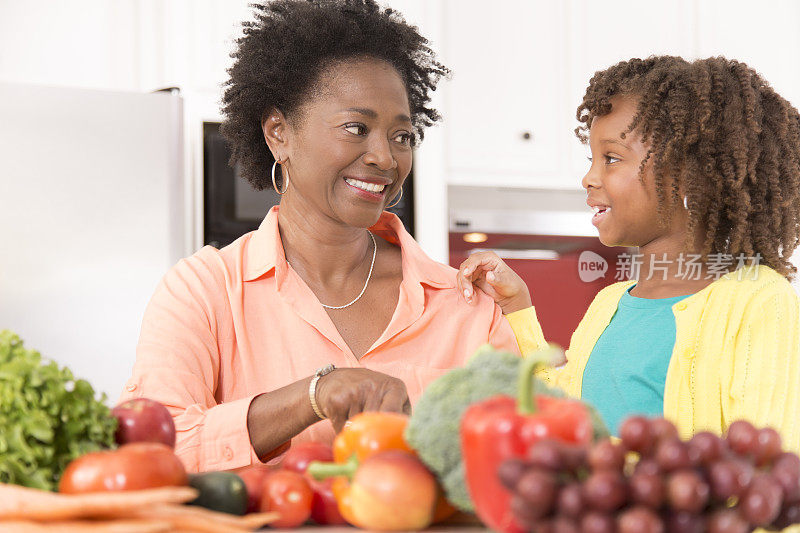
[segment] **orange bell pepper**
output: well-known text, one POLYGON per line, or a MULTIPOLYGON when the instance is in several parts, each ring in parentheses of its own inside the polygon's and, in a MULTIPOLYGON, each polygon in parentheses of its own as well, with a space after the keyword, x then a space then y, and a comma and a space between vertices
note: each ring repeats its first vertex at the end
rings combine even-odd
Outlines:
MULTIPOLYGON (((334 440, 333 447, 334 462, 341 464, 347 464, 355 456, 355 465, 379 453, 392 450, 403 451, 416 456, 414 450, 405 442, 404 433, 408 423, 408 416, 404 414, 388 412, 363 412, 350 419, 334 440)), ((432 523, 437 523, 446 519, 455 514, 456 509, 450 505, 444 496, 444 492, 439 487, 439 494, 432 523)), ((334 487, 338 481, 341 488, 343 481, 335 480, 334 487)), ((345 491, 340 490, 340 495, 345 491)))
POLYGON ((334 461, 338 463, 346 463, 354 454, 360 462, 382 451, 399 450, 414 453, 405 440, 403 435, 408 423, 408 416, 400 413, 382 412, 364 412, 355 416, 346 423, 344 428, 335 438, 333 445, 334 461))

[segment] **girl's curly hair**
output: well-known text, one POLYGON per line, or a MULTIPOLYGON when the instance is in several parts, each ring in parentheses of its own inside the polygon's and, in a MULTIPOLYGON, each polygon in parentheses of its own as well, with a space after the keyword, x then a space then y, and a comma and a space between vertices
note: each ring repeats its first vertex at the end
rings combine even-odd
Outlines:
POLYGON ((705 236, 701 254, 729 254, 733 256, 760 257, 760 261, 790 279, 796 270, 788 261, 798 244, 800 228, 800 117, 796 108, 775 92, 759 74, 742 62, 716 57, 689 62, 679 57, 656 56, 621 62, 594 75, 576 114, 581 125, 574 131, 585 144, 593 119, 611 112, 611 99, 616 96, 630 96, 638 101, 637 112, 623 136, 636 130, 649 149, 639 171, 652 158, 660 214, 665 217, 667 205, 677 205, 685 194, 688 204, 688 234, 692 236, 699 227, 705 236))
POLYGON ((238 48, 232 55, 234 61, 222 100, 225 119, 220 129, 232 149, 231 164, 239 163, 242 174, 256 189, 261 190, 271 185, 269 170, 275 160, 264 142, 261 118, 275 107, 290 119, 297 120, 296 112, 301 105, 316 94, 322 72, 335 61, 357 58, 373 58, 388 62, 397 70, 407 88, 412 122, 417 137, 422 138, 424 129, 440 119, 438 112, 429 107, 430 95, 441 77, 449 73, 448 69, 437 62, 427 40, 396 11, 382 8, 372 0, 277 0, 255 6, 255 21, 244 22, 244 35, 237 40, 238 48))

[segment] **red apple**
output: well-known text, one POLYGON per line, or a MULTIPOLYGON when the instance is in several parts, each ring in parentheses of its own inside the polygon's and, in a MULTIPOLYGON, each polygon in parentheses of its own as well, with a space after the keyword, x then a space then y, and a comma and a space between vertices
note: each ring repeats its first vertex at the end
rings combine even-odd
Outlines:
POLYGON ((117 405, 111 412, 118 421, 118 428, 115 434, 115 440, 120 445, 135 442, 157 442, 162 443, 174 449, 176 438, 176 431, 172 417, 167 409, 159 402, 145 398, 136 398, 117 405))
POLYGON ((244 468, 235 472, 244 481, 248 496, 247 513, 258 512, 260 507, 263 494, 264 481, 274 470, 274 468, 266 465, 255 464, 244 468))

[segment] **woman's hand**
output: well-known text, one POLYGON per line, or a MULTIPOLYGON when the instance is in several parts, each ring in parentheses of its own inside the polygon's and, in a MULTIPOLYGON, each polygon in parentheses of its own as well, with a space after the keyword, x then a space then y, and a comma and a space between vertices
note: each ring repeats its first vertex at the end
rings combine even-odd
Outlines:
POLYGON ((457 282, 460 293, 468 303, 474 303, 474 290, 473 285, 491 297, 501 308, 505 315, 531 306, 532 302, 528 288, 524 281, 493 252, 478 252, 471 255, 460 265, 457 277, 457 282))
POLYGON ((366 369, 339 368, 320 378, 317 384, 316 399, 318 406, 331 421, 336 432, 340 431, 348 419, 359 413, 366 411, 386 411, 410 414, 411 408, 405 384, 402 380, 382 373, 366 369))

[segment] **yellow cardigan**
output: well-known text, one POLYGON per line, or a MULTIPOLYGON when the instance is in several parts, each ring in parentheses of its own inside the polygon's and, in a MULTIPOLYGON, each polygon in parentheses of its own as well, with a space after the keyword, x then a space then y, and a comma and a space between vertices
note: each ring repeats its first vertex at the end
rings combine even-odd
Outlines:
MULTIPOLYGON (((785 449, 800 453, 800 345, 799 300, 793 288, 784 277, 768 267, 757 266, 744 268, 725 275, 697 293, 672 306, 676 321, 676 341, 668 368, 664 394, 664 416, 675 423, 684 439, 703 429, 722 435, 732 421, 746 418, 758 426, 772 426, 782 435, 785 449)), ((598 293, 572 336, 565 366, 545 372, 544 377, 576 398, 581 396, 582 378, 588 359, 598 339, 612 318, 622 295, 635 281, 628 281, 610 285, 598 293)), ((545 345, 545 340, 532 306, 507 316, 523 354, 545 345)))

